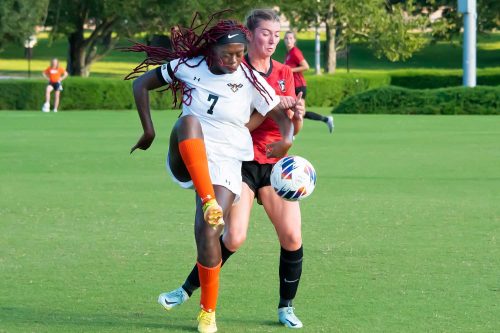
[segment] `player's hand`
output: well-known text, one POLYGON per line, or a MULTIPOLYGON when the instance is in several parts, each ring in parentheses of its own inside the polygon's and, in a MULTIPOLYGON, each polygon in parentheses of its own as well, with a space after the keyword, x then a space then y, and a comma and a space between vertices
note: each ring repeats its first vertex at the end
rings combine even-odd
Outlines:
POLYGON ((144 132, 144 133, 138 141, 131 149, 130 154, 132 154, 136 149, 147 150, 151 145, 155 137, 155 135, 154 131, 147 131, 149 132, 144 132))
POLYGON ((305 114, 305 102, 303 98, 302 100, 302 91, 301 93, 300 91, 295 100, 295 104, 293 108, 292 106, 292 110, 294 113, 293 117, 297 119, 298 120, 302 120, 305 114))
POLYGON ((292 142, 291 142, 287 140, 282 140, 280 141, 274 142, 266 145, 266 156, 269 158, 280 158, 285 156, 292 145, 292 142))
POLYGON ((280 98, 279 108, 282 110, 286 110, 291 109, 295 106, 296 102, 296 99, 291 96, 279 96, 280 98))

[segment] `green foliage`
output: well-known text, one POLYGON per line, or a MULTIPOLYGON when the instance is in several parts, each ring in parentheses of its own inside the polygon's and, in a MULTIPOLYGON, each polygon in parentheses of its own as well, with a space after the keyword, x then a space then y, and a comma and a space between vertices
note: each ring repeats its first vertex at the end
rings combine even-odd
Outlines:
POLYGON ((389 86, 370 90, 348 98, 333 109, 333 113, 363 113, 372 114, 376 113, 389 114, 444 114, 448 115, 459 114, 500 114, 500 87, 486 87, 482 86, 473 88, 459 87, 425 90, 408 89, 397 87, 389 86))
POLYGON ((35 33, 35 26, 42 23, 46 13, 49 0, 40 0, 36 1, 28 0, 2 0, 0 3, 0 52, 7 42, 11 42, 22 45, 25 40, 30 36, 35 33))
POLYGON ((280 8, 290 21, 292 26, 299 29, 306 29, 324 22, 326 29, 326 71, 332 74, 335 70, 335 50, 344 49, 350 42, 366 42, 379 58, 383 56, 392 61, 404 60, 410 58, 415 52, 424 47, 427 41, 419 31, 423 31, 427 19, 417 12, 409 18, 407 14, 414 4, 412 0, 407 1, 403 4, 396 4, 388 9, 385 1, 377 0, 362 1, 350 0, 337 1, 333 0, 319 1, 310 1, 305 4, 299 0, 291 0, 283 3, 280 8))
MULTIPOLYGON (((117 79, 81 78, 70 78, 64 81, 64 90, 61 94, 61 109, 68 110, 76 109, 81 110, 112 109, 135 109, 130 82, 117 79)), ((308 105, 321 106, 331 106, 336 105, 345 98, 369 89, 390 84, 390 76, 386 74, 337 74, 339 75, 307 76, 308 90, 307 101, 308 105)), ((0 80, 0 110, 28 110, 39 109, 44 101, 44 94, 46 82, 41 80, 0 80)), ((151 91, 150 95, 152 108, 163 109, 171 107, 172 100, 170 91, 159 93, 151 91)))
MULTIPOLYGON (((63 82, 64 89, 61 93, 60 109, 65 110, 85 110, 108 109, 112 110, 135 109, 135 104, 132 93, 131 81, 126 81, 114 79, 84 78, 69 78, 63 82)), ((38 80, 0 80, 0 110, 36 110, 40 109, 45 100, 45 95, 46 81, 38 80)), ((164 92, 150 92, 150 101, 152 109, 162 109, 171 108, 172 104, 172 100, 170 91, 164 92)))
MULTIPOLYGON (((447 74, 443 73, 429 74, 416 73, 410 71, 402 73, 403 72, 392 73, 390 84, 396 86, 415 89, 429 89, 460 86, 463 84, 463 79, 461 74, 447 74)), ((500 73, 488 73, 486 74, 481 74, 477 75, 477 84, 484 86, 500 86, 500 73)))
POLYGON ((332 106, 337 105, 345 98, 373 88, 384 86, 390 84, 390 76, 386 74, 338 74, 334 75, 307 76, 307 105, 322 106, 332 106))
MULTIPOLYGON (((413 14, 422 13, 426 16, 436 12, 442 13, 435 17, 432 23, 429 21, 430 34, 434 40, 450 40, 455 36, 459 34, 463 25, 463 14, 458 12, 458 0, 414 0, 415 5, 412 9, 413 14)), ((477 32, 484 32, 497 30, 500 26, 500 2, 497 0, 476 0, 477 20, 477 32)))

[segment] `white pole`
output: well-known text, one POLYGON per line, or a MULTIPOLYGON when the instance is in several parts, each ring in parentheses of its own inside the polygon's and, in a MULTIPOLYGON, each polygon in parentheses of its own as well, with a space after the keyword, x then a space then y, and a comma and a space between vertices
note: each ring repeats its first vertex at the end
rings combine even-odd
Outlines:
POLYGON ((463 60, 463 85, 469 87, 476 87, 476 21, 477 17, 476 6, 476 0, 459 0, 459 11, 464 14, 463 60))
POLYGON ((319 21, 318 19, 315 30, 315 74, 321 74, 320 57, 320 36, 319 25, 319 21))

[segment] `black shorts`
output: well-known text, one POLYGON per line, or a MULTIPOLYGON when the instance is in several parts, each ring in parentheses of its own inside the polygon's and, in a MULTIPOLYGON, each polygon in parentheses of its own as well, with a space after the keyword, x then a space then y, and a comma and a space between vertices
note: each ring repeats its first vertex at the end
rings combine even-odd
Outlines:
POLYGON ((258 190, 263 187, 271 185, 270 178, 272 168, 275 164, 261 164, 255 161, 244 161, 242 164, 242 181, 249 186, 249 187, 254 193, 256 198, 258 199, 258 190))
POLYGON ((295 94, 298 95, 301 91, 302 93, 302 98, 304 99, 306 98, 307 90, 306 86, 302 86, 300 87, 296 87, 295 90, 295 94))
POLYGON ((61 91, 63 90, 62 85, 60 82, 54 82, 56 83, 50 82, 49 81, 49 85, 52 86, 55 91, 61 91))

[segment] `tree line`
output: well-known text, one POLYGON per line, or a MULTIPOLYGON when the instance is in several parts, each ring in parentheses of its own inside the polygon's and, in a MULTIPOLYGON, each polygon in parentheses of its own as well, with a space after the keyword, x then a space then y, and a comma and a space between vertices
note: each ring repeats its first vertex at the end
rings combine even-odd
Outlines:
MULTIPOLYGON (((293 29, 302 30, 322 26, 326 27, 325 71, 332 74, 336 68, 336 53, 354 42, 365 42, 377 57, 385 57, 391 61, 405 60, 428 43, 438 40, 449 39, 461 31, 461 16, 457 11, 457 0, 433 0, 429 1, 411 0, 302 0, 272 1, 255 0, 250 4, 240 0, 127 0, 3 0, 0 4, 0 52, 7 42, 21 43, 34 33, 34 26, 51 26, 50 39, 65 38, 68 42, 68 73, 75 76, 89 76, 91 64, 102 58, 115 47, 120 39, 131 37, 139 33, 156 34, 168 34, 171 27, 176 24, 190 25, 196 12, 201 15, 196 20, 206 20, 212 13, 229 7, 233 12, 225 16, 243 20, 250 9, 275 6, 290 22, 293 29), (442 15, 431 21, 430 14, 440 10, 442 15), (90 28, 90 34, 85 34, 86 28, 90 28)), ((477 0, 478 22, 478 31, 489 31, 500 28, 500 0, 477 0)))

